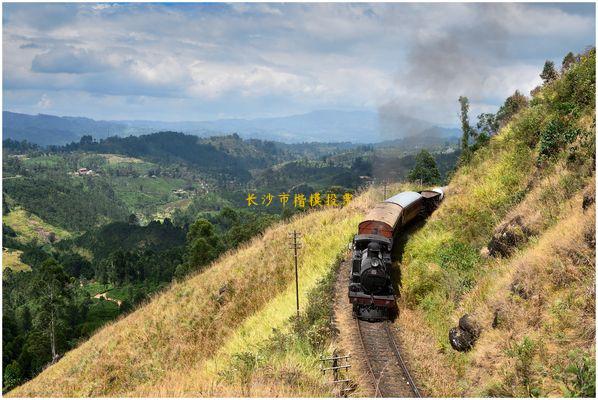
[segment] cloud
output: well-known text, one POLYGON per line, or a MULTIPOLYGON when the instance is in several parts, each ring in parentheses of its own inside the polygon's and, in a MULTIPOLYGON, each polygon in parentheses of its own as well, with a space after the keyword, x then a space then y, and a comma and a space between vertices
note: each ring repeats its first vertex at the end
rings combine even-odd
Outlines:
POLYGON ((47 94, 44 93, 41 97, 37 104, 38 107, 44 109, 45 109, 49 108, 52 104, 51 100, 48 98, 47 94))
POLYGON ((4 4, 3 9, 5 107, 35 108, 44 93, 54 99, 46 111, 63 110, 65 102, 79 103, 77 109, 89 116, 130 113, 143 117, 141 104, 152 105, 146 117, 188 114, 185 119, 205 119, 217 114, 253 116, 303 112, 321 108, 359 109, 366 108, 401 113, 434 123, 455 124, 458 95, 465 94, 472 98, 472 110, 495 107, 516 88, 524 90, 533 85, 544 60, 550 58, 558 61, 568 50, 577 51, 594 42, 594 5, 578 6, 573 10, 558 5, 510 4, 365 4, 319 3, 315 4, 239 3, 231 4, 80 3, 76 4, 4 4))
POLYGON ((32 59, 31 70, 38 73, 58 73, 79 74, 97 72, 103 71, 109 68, 109 65, 95 53, 86 49, 79 49, 69 46, 60 47, 54 48, 44 53, 38 54, 32 59))

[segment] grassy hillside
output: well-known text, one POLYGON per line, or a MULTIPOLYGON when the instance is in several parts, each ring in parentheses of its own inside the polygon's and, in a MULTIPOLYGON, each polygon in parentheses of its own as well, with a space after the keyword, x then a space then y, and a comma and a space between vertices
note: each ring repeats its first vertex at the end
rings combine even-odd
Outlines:
MULTIPOLYGON (((364 210, 374 203, 374 192, 368 192, 343 209, 325 209, 294 217, 288 224, 278 224, 238 250, 223 256, 210 268, 182 282, 174 284, 143 307, 125 318, 102 329, 88 341, 69 353, 34 379, 11 392, 10 396, 144 396, 169 395, 186 396, 217 394, 246 395, 266 395, 272 391, 297 395, 329 395, 329 388, 314 363, 317 358, 305 341, 284 340, 302 320, 306 337, 318 337, 317 325, 307 321, 314 312, 306 311, 308 295, 320 287, 322 278, 330 274, 338 262, 338 256, 346 251, 346 247, 364 210), (287 245, 287 233, 295 229, 304 234, 299 275, 300 302, 305 315, 294 323, 294 275, 291 253, 287 245), (270 349, 267 357, 257 349, 270 349)), ((320 295, 311 304, 319 303, 320 295)))
POLYGON ((430 396, 594 396, 595 362, 595 206, 593 202, 595 187, 594 165, 595 161, 595 54, 593 50, 558 80, 544 85, 525 108, 467 163, 458 170, 451 181, 446 201, 430 221, 407 242, 403 259, 404 277, 403 314, 400 323, 407 333, 405 339, 421 384, 430 396), (481 326, 482 333, 474 348, 466 353, 458 353, 449 346, 448 332, 466 312, 481 326))
POLYGON ((70 233, 65 230, 49 224, 34 214, 30 213, 18 206, 13 206, 9 213, 3 216, 3 223, 11 228, 17 235, 16 240, 22 243, 24 243, 36 240, 41 243, 48 243, 49 235, 53 232, 55 236, 54 240, 59 240, 70 237, 70 233))
POLYGON ((3 248, 2 251, 2 268, 8 268, 14 271, 27 271, 31 269, 28 265, 22 262, 20 256, 21 258, 22 251, 13 249, 9 249, 3 248))
MULTIPOLYGON (((451 180, 444 203, 423 226, 407 239, 401 261, 403 270, 400 324, 402 342, 419 386, 430 396, 582 396, 595 397, 595 55, 592 50, 558 79, 537 90, 529 104, 458 169, 451 180), (482 328, 473 349, 465 353, 455 352, 448 342, 448 332, 466 312, 482 328)), ((326 209, 298 215, 267 230, 264 235, 219 258, 212 266, 184 281, 172 285, 135 312, 105 328, 29 382, 10 392, 8 396, 331 396, 331 389, 318 369, 317 359, 331 335, 327 322, 331 277, 363 213, 381 198, 379 191, 369 190, 344 209, 326 209), (294 276, 286 234, 295 229, 304 234, 299 283, 302 315, 295 319, 294 276)), ((389 189, 392 193, 407 188, 398 186, 389 189)))

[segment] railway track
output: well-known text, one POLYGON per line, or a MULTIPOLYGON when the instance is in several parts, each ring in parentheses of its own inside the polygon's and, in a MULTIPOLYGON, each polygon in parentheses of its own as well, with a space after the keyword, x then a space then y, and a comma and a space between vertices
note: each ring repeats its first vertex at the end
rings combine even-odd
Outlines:
POLYGON ((358 332, 365 356, 367 366, 371 375, 375 392, 375 397, 421 397, 420 393, 415 384, 403 359, 399 348, 392 332, 391 325, 387 322, 379 322, 375 323, 363 321, 356 319, 358 332))

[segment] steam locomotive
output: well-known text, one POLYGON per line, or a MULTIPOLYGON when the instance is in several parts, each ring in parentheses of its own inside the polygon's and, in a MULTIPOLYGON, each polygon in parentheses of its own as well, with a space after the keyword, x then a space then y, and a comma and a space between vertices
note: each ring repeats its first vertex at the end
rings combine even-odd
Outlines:
POLYGON ((425 218, 437 208, 444 196, 443 187, 419 192, 403 192, 393 196, 378 204, 368 213, 363 221, 358 225, 358 234, 353 238, 349 292, 349 299, 353 306, 353 313, 357 318, 372 321, 378 321, 393 318, 397 312, 396 297, 391 278, 392 256, 393 245, 398 235, 406 225, 419 218, 425 218))

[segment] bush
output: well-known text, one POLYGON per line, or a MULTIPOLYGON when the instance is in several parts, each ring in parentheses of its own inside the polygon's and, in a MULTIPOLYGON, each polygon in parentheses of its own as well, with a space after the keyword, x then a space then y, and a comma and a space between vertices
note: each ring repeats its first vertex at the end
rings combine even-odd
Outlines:
POLYGON ((566 397, 572 397, 595 398, 596 394, 595 384, 596 380, 596 368, 594 359, 590 356, 576 352, 572 352, 568 354, 569 363, 565 369, 562 380, 563 380, 566 386, 565 393, 566 397))
POLYGON ((538 159, 541 161, 548 159, 557 155, 560 151, 564 149, 567 144, 572 144, 581 133, 581 129, 570 126, 566 126, 561 119, 556 119, 549 122, 547 128, 540 134, 539 151, 538 159))

